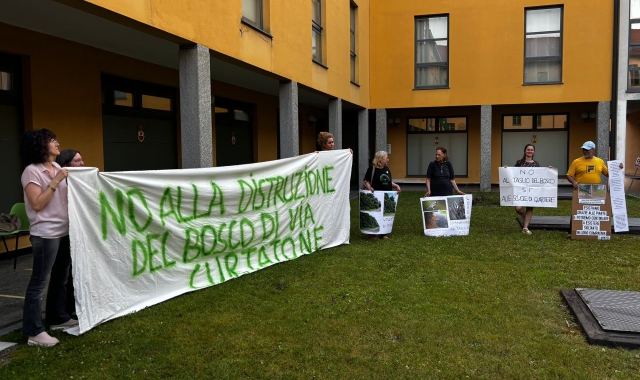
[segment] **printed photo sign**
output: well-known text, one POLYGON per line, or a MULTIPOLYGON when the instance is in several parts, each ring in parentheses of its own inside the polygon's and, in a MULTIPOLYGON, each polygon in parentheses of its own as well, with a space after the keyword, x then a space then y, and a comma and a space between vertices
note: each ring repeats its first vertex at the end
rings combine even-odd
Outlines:
POLYGON ((546 207, 557 207, 557 188, 558 178, 557 169, 544 167, 499 167, 500 183, 500 206, 507 206, 546 207))
POLYGON ((368 190, 360 190, 359 198, 360 218, 360 229, 362 233, 375 235, 391 233, 392 229, 398 200, 398 193, 395 191, 376 191, 373 193, 368 190))
POLYGON ((422 198, 420 199, 424 232, 425 236, 445 236, 468 235, 470 226, 472 199, 472 195, 464 195, 462 196, 434 197, 422 198))
POLYGON ((95 168, 70 168, 68 182, 71 249, 79 333, 84 333, 102 322, 140 310, 184 293, 215 285, 278 263, 349 242, 350 228, 349 186, 353 155, 347 149, 309 154, 292 158, 260 163, 216 168, 101 173, 95 168))

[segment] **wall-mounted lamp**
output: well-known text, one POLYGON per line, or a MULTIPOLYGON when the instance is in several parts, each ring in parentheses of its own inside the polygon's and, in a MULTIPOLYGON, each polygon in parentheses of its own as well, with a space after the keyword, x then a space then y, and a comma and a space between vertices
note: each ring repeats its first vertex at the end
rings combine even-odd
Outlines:
POLYGON ((309 126, 314 127, 316 126, 317 121, 317 117, 316 117, 313 115, 309 115, 308 118, 308 122, 309 126))
POLYGON ((580 117, 582 118, 584 122, 590 122, 595 120, 597 115, 595 114, 597 113, 581 113, 580 117))
POLYGON ((388 118, 388 124, 393 127, 398 126, 400 123, 400 118, 388 118))

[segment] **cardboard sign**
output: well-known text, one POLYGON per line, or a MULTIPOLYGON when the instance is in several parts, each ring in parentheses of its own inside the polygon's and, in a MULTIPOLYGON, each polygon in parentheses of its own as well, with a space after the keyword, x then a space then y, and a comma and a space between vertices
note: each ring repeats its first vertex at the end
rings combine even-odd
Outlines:
POLYGON ((611 236, 611 217, 612 213, 610 199, 607 193, 607 186, 604 184, 580 184, 578 189, 574 189, 573 196, 571 234, 571 238, 577 240, 610 240, 611 236))

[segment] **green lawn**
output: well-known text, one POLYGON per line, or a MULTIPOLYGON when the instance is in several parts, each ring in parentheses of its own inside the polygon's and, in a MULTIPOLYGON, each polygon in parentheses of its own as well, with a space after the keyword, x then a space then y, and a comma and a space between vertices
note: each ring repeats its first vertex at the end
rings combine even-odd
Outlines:
MULTIPOLYGON (((384 241, 369 241, 359 234, 357 202, 352 200, 351 244, 315 253, 203 290, 187 294, 135 314, 103 324, 78 338, 55 332, 62 343, 51 349, 22 346, 11 354, 9 364, 0 367, 0 379, 31 378, 199 378, 356 379, 477 378, 558 378, 629 379, 640 375, 640 351, 590 346, 559 295, 559 290, 579 287, 640 291, 640 235, 614 235, 611 241, 572 241, 561 231, 533 231, 532 237, 521 233, 512 207, 498 207, 498 193, 475 193, 470 237, 428 238, 423 235, 419 199, 423 192, 401 194, 393 233, 384 241)), ((570 201, 560 201, 558 209, 536 209, 536 215, 570 215, 570 201)), ((627 198, 629 217, 640 217, 640 199, 627 198)), ((5 336, 2 340, 27 342, 18 332, 5 336)))

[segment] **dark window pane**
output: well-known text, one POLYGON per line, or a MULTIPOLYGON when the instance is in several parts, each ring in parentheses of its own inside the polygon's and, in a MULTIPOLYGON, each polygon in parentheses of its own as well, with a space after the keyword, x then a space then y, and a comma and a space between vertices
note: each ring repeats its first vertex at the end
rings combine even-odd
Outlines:
POLYGON ((242 0, 242 14, 245 19, 261 29, 262 27, 262 19, 260 11, 261 11, 261 0, 242 0))
POLYGON ((416 23, 417 40, 447 38, 448 28, 447 26, 448 22, 448 17, 434 17, 430 18, 418 19, 416 23))
POLYGON ((115 105, 122 106, 133 107, 133 97, 132 93, 125 92, 119 91, 114 91, 114 103, 115 105))
POLYGON ((559 31, 561 28, 561 8, 551 8, 547 9, 526 10, 526 33, 530 33, 550 31, 559 31))
POLYGON ((158 97, 149 95, 144 95, 143 93, 142 98, 142 108, 153 109, 167 111, 171 111, 171 99, 162 97, 158 97))
POLYGON ((529 129, 533 129, 533 116, 504 116, 503 120, 504 130, 516 130, 529 129))
POLYGON ((0 90, 9 91, 11 91, 13 87, 12 84, 12 78, 11 73, 2 71, 0 71, 0 90))
POLYGON ((427 63, 448 62, 448 40, 440 40, 438 41, 433 41, 417 42, 417 63, 427 63))
POLYGON ((448 86, 448 67, 428 67, 424 68, 420 67, 416 69, 417 83, 417 87, 432 86, 448 86))
POLYGON ((322 62, 322 51, 321 34, 313 30, 312 33, 312 49, 313 59, 319 62, 322 62))
POLYGON ((466 122, 466 117, 461 117, 457 118, 452 117, 444 119, 446 123, 447 129, 445 130, 454 131, 454 130, 459 131, 465 130, 467 129, 466 122))
POLYGON ((524 71, 526 84, 527 83, 559 82, 561 79, 561 63, 558 61, 543 61, 539 62, 526 62, 524 71))
POLYGON ((526 36, 526 58, 535 57, 542 57, 555 56, 559 57, 561 54, 560 48, 561 42, 560 33, 554 33, 550 34, 539 34, 526 36))
POLYGON ((321 4, 320 0, 313 0, 311 1, 312 5, 312 21, 314 21, 318 24, 321 25, 321 4))

